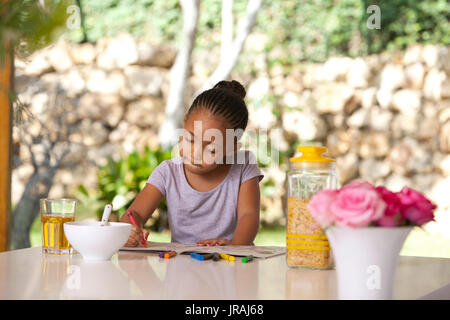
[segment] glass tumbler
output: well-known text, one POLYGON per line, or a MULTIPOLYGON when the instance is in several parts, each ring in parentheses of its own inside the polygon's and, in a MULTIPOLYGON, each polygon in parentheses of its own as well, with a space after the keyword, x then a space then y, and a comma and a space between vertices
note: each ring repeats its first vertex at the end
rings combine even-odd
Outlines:
POLYGON ((42 231, 42 243, 43 253, 60 255, 65 254, 72 254, 72 248, 65 235, 64 232, 63 224, 67 222, 71 222, 75 221, 76 207, 77 203, 75 199, 40 199, 40 211, 42 231))

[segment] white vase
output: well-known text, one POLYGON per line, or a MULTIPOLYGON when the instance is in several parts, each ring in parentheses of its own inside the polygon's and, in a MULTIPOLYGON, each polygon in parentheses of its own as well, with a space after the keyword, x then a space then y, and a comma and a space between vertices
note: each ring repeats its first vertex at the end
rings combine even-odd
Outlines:
POLYGON ((360 228, 338 227, 330 227, 325 231, 331 245, 336 267, 339 299, 392 299, 393 287, 397 262, 400 251, 406 238, 413 227, 372 227, 360 228))

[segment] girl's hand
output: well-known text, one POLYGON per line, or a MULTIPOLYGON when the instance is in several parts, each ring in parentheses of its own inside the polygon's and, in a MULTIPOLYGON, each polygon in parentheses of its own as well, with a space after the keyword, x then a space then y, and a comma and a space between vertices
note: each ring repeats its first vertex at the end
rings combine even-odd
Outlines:
POLYGON ((216 238, 214 239, 210 239, 198 241, 196 244, 198 246, 214 246, 227 245, 231 245, 231 241, 227 239, 223 238, 216 238))
POLYGON ((140 228, 134 225, 132 225, 132 229, 129 237, 126 243, 125 244, 126 247, 135 247, 140 244, 142 243, 144 237, 146 240, 149 234, 149 231, 142 228, 140 228))

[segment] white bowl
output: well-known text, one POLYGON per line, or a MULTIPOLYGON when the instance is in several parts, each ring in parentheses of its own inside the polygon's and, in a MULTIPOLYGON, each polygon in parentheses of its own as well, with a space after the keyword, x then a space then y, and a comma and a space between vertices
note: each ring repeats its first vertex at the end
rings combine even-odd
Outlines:
POLYGON ((127 241, 131 232, 131 224, 126 223, 112 222, 104 226, 100 226, 98 222, 90 222, 85 221, 81 222, 70 222, 64 223, 64 231, 66 236, 72 247, 80 253, 85 260, 93 260, 100 261, 109 260, 113 254, 117 252, 127 241))

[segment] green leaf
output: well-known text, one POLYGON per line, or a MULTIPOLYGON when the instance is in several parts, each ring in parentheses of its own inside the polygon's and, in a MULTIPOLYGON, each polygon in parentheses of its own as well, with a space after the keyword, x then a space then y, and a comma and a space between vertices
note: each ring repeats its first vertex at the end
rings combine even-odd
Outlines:
MULTIPOLYGON (((152 150, 146 147, 143 153, 134 152, 116 160, 108 158, 106 165, 99 168, 97 179, 98 189, 90 192, 83 186, 78 187, 83 192, 84 196, 88 197, 90 202, 97 203, 98 210, 98 214, 102 215, 102 209, 106 203, 113 203, 115 211, 120 217, 131 204, 134 200, 139 192, 145 187, 145 184, 152 171, 164 160, 170 159, 171 155, 171 151, 163 151, 159 148, 152 150)), ((167 205, 165 199, 160 203, 159 207, 163 212, 167 210, 167 205)), ((161 224, 157 221, 155 221, 155 227, 161 224)))
POLYGON ((87 190, 83 185, 79 185, 77 189, 78 192, 85 196, 89 196, 89 194, 87 190))
POLYGON ((21 0, 16 0, 12 1, 0 1, 0 65, 2 62, 6 51, 5 42, 11 42, 17 54, 21 56, 27 56, 35 51, 48 45, 55 40, 64 32, 67 30, 65 25, 68 17, 67 12, 68 6, 74 4, 73 0, 46 0, 44 9, 39 3, 39 1, 21 0))

